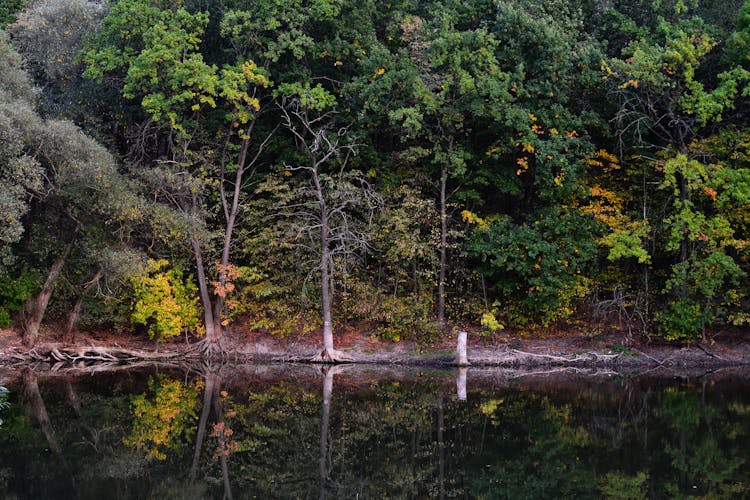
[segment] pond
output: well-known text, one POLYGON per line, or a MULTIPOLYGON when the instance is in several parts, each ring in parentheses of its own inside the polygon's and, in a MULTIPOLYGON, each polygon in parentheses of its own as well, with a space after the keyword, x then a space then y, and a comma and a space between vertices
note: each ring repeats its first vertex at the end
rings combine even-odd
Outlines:
POLYGON ((750 492, 750 379, 744 373, 702 374, 533 373, 474 369, 451 371, 354 367, 325 370, 306 366, 272 365, 190 369, 160 368, 118 369, 97 374, 59 374, 28 369, 0 374, 0 420, 0 498, 164 499, 217 498, 603 498, 746 497, 750 492))

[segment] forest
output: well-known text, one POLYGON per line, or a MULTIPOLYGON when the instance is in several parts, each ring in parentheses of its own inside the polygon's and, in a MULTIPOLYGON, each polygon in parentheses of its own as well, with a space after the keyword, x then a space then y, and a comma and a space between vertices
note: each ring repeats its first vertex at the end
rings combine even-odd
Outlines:
POLYGON ((548 328, 588 329, 593 324, 620 332, 624 343, 646 336, 684 344, 703 339, 720 329, 747 329, 750 322, 750 107, 750 0, 421 0, 111 0, 0 0, 0 327, 10 327, 32 348, 43 325, 54 324, 66 340, 80 330, 121 331, 162 342, 190 335, 208 355, 220 352, 235 322, 283 338, 323 333, 322 361, 339 359, 334 332, 350 324, 384 341, 433 338, 457 326, 485 336, 506 328, 534 335, 548 328))

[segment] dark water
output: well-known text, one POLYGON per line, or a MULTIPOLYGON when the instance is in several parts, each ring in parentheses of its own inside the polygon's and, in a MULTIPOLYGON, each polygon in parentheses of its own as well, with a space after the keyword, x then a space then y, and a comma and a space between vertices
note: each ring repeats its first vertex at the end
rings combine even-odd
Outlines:
POLYGON ((460 371, 382 371, 360 368, 324 373, 309 367, 274 366, 193 370, 124 370, 113 373, 62 376, 30 371, 0 374, 9 393, 0 393, 0 419, 0 498, 168 499, 211 498, 673 498, 677 497, 740 498, 750 496, 750 379, 742 374, 670 376, 599 374, 525 374, 470 369, 466 375, 466 400, 459 400, 460 371))

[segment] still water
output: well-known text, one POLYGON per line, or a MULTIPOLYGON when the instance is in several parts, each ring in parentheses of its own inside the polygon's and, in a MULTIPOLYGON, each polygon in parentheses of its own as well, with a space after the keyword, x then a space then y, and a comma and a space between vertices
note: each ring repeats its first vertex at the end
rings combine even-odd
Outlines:
POLYGON ((182 370, 151 367, 93 374, 58 374, 29 370, 0 372, 0 427, 0 498, 163 499, 218 498, 660 498, 691 497, 734 498, 750 496, 750 379, 745 373, 691 374, 529 373, 471 369, 467 371, 389 370, 358 367, 325 371, 311 367, 277 366, 247 366, 182 370))

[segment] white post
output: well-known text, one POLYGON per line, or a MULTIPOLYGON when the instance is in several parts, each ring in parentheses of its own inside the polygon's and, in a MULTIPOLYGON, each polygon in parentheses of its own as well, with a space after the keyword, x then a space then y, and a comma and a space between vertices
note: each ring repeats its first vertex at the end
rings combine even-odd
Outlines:
POLYGON ((469 366, 470 364, 467 358, 467 331, 458 331, 457 352, 457 358, 455 364, 459 366, 469 366))

